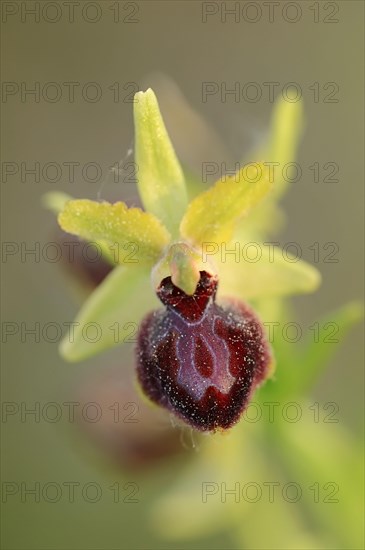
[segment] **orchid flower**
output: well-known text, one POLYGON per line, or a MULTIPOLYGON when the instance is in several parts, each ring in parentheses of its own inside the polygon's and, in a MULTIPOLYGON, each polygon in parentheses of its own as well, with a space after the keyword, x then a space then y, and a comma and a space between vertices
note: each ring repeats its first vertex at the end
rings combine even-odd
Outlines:
MULTIPOLYGON (((289 318, 290 307, 286 299, 291 295, 316 291, 320 282, 319 272, 304 261, 283 254, 265 245, 267 239, 281 224, 283 215, 278 203, 288 186, 281 177, 272 178, 265 161, 283 164, 294 161, 303 125, 303 104, 279 101, 275 106, 268 140, 235 175, 221 177, 215 185, 205 190, 196 179, 193 183, 178 161, 162 119, 154 93, 148 90, 135 96, 135 156, 138 168, 138 189, 144 209, 128 208, 126 204, 76 200, 62 194, 52 193, 46 199, 48 206, 59 213, 59 223, 65 231, 96 244, 113 267, 111 272, 87 299, 77 317, 72 331, 61 344, 61 354, 67 361, 80 361, 117 345, 123 346, 124 336, 131 326, 139 328, 147 313, 162 307, 156 296, 167 286, 183 294, 184 300, 195 297, 204 271, 218 281, 217 303, 223 303, 226 297, 250 302, 263 320, 283 322, 289 318), (100 335, 94 342, 84 337, 84 328, 91 323, 98 324, 100 335), (241 251, 250 244, 258 253, 256 261, 244 260, 241 251)), ((171 541, 193 540, 221 532, 228 533, 233 547, 327 548, 332 547, 359 547, 359 517, 354 517, 353 510, 361 510, 361 502, 356 503, 355 472, 362 472, 356 443, 344 426, 311 423, 306 417, 301 425, 282 422, 251 422, 244 417, 223 439, 218 435, 200 440, 200 451, 182 474, 157 499, 153 496, 148 514, 152 530, 171 541), (322 501, 314 506, 307 495, 296 504, 279 498, 273 507, 267 499, 232 498, 226 501, 214 496, 224 484, 231 489, 236 483, 256 485, 263 487, 275 477, 284 483, 297 478, 300 473, 309 486, 325 476, 328 482, 340 484, 344 501, 353 503, 351 507, 329 506, 322 501), (315 531, 307 529, 310 521, 318 526, 315 531), (206 499, 202 499, 202 489, 207 483, 206 499), (283 524, 281 532, 269 526, 283 524), (320 453, 316 447, 323 442, 320 453)), ((292 401, 308 408, 308 394, 335 352, 334 345, 324 343, 324 328, 329 321, 338 324, 340 342, 351 326, 362 317, 362 309, 356 302, 339 308, 319 322, 319 344, 308 340, 294 348, 279 335, 272 343, 277 366, 274 374, 273 360, 266 373, 268 380, 258 391, 257 403, 264 405, 292 401)))

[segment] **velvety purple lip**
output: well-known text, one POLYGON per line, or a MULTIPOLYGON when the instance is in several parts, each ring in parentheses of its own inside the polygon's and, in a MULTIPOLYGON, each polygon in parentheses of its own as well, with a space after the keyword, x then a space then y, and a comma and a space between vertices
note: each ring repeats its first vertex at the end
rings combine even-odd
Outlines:
POLYGON ((200 280, 193 296, 187 295, 173 284, 170 277, 163 279, 156 293, 166 308, 149 313, 142 322, 137 341, 137 372, 139 381, 146 395, 153 401, 173 412, 196 429, 207 431, 229 428, 239 419, 254 389, 266 376, 270 361, 270 353, 260 322, 252 310, 244 303, 237 301, 225 301, 224 305, 217 305, 215 301, 218 283, 217 278, 204 271, 200 271, 200 280))

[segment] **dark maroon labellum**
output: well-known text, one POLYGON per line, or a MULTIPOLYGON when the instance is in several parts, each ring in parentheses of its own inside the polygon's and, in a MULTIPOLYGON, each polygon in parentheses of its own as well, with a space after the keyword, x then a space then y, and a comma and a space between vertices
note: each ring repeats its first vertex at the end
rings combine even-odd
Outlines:
POLYGON ((154 402, 170 410, 195 428, 204 431, 229 428, 238 420, 248 402, 253 389, 266 377, 270 363, 270 352, 259 320, 248 306, 236 300, 226 300, 222 306, 215 303, 218 279, 202 270, 201 277, 194 295, 189 296, 173 284, 170 276, 163 279, 157 291, 158 297, 167 309, 154 311, 147 315, 142 323, 137 342, 138 365, 137 369, 139 381, 146 395, 154 402))

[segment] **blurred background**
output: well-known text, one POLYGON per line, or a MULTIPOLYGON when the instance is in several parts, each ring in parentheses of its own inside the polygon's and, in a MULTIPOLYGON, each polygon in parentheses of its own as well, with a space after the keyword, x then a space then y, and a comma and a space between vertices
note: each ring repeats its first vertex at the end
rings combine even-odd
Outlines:
MULTIPOLYGON (((147 405, 139 404, 135 423, 124 420, 127 414, 133 419, 136 396, 133 386, 133 343, 77 365, 66 364, 57 353, 57 329, 73 319, 84 296, 59 262, 46 261, 42 254, 43 246, 59 237, 54 215, 42 207, 41 198, 46 191, 59 190, 81 198, 138 201, 134 183, 111 181, 107 170, 121 160, 134 158, 127 153, 133 144, 133 92, 153 85, 157 92, 162 73, 174 81, 191 107, 211 126, 212 140, 192 157, 188 127, 166 98, 160 105, 180 159, 197 167, 204 161, 226 162, 229 168, 258 143, 267 130, 273 105, 266 83, 275 83, 275 98, 291 82, 302 90, 307 127, 297 157, 304 174, 283 200, 288 223, 277 239, 281 244, 295 241, 302 246, 303 258, 313 263, 313 243, 320 243, 317 267, 323 275, 323 285, 315 294, 294 299, 297 315, 303 327, 349 301, 363 298, 363 4, 359 2, 280 2, 273 12, 263 3, 241 2, 192 2, 168 1, 108 2, 73 2, 73 16, 65 2, 3 2, 2 7, 2 114, 3 124, 2 165, 2 236, 3 242, 2 317, 6 324, 2 350, 2 445, 3 505, 2 536, 4 549, 241 548, 230 529, 208 529, 173 540, 154 524, 153 510, 161 495, 202 456, 189 432, 172 431, 166 417, 151 418, 147 405), (70 421, 70 403, 105 402, 103 422, 85 421, 76 406, 74 420, 70 421), (53 322, 47 339, 25 333, 53 322), (326 263, 327 243, 335 243, 337 263, 326 263), (114 422, 113 404, 119 402, 123 422, 114 422), (240 97, 222 94, 225 85, 230 90, 239 83, 240 97), (211 96, 202 97, 205 82, 214 83, 211 96), (256 102, 246 95, 258 89, 262 95, 256 102), (39 177, 25 172, 39 163, 39 177), (76 163, 73 182, 69 176, 69 163, 76 163), (39 494, 25 494, 22 482, 39 494), (24 253, 39 246, 39 256, 24 253), (74 499, 67 493, 74 482, 74 499), (40 90, 34 95, 25 93, 26 89, 40 90), (94 163, 102 170, 99 174, 89 163, 94 163), (37 413, 27 415, 25 409, 35 409, 37 413), (250 91, 245 84, 254 83, 250 91)), ((309 397, 313 402, 338 404, 339 426, 360 441, 363 423, 362 327, 356 326, 338 351, 309 397)), ((345 541, 331 537, 330 526, 323 547, 347 548, 345 541)), ((259 515, 258 529, 265 530, 266 515, 259 515)), ((316 531, 315 521, 307 518, 307 532, 316 531)), ((262 548, 260 538, 246 547, 262 548)), ((336 480, 313 478, 312 483, 336 480)), ((275 515, 275 501, 267 513, 275 515)), ((266 479, 277 479, 269 469, 266 479)), ((284 524, 272 527, 278 531, 286 529, 284 524)), ((352 503, 342 501, 339 505, 351 508, 352 503)), ((93 419, 94 408, 85 413, 93 419)), ((174 521, 179 525, 178 507, 174 521)))

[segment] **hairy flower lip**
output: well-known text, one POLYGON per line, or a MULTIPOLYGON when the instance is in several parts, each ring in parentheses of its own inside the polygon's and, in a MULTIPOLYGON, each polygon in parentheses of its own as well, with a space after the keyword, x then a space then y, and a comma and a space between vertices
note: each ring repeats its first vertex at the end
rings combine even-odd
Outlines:
POLYGON ((238 300, 226 299, 220 306, 214 302, 218 283, 217 277, 201 271, 201 277, 194 296, 190 296, 174 286, 170 276, 163 280, 157 293, 166 308, 150 312, 144 319, 140 327, 137 344, 137 376, 144 393, 154 402, 173 412, 181 419, 199 431, 212 431, 228 429, 237 422, 248 403, 252 393, 268 374, 271 360, 271 353, 259 320, 251 308, 238 300))

